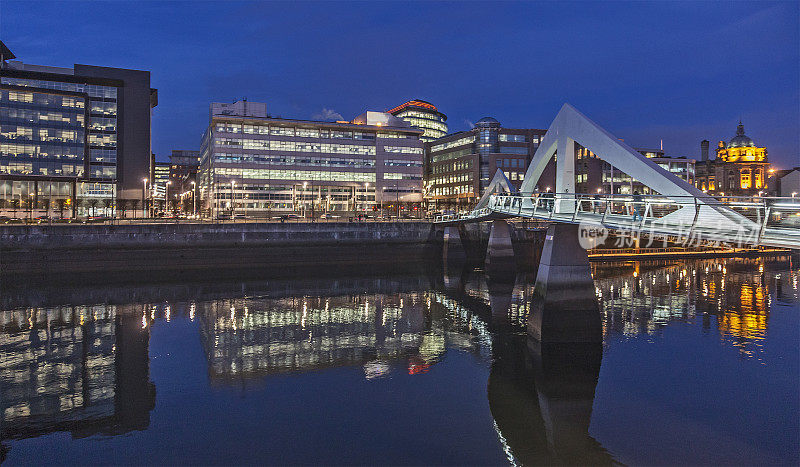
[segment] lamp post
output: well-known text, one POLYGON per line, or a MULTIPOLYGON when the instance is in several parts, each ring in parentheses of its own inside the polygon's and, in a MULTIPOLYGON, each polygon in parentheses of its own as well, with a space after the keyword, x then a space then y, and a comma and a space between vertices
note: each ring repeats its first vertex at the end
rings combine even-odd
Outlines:
POLYGON ((230 203, 231 211, 231 219, 233 219, 235 210, 234 199, 234 191, 235 181, 231 179, 230 185, 231 183, 231 199, 230 203))
POLYGON ((192 191, 193 209, 193 213, 192 211, 193 216, 196 215, 196 182, 192 180, 192 191))
POLYGON ((301 195, 303 210, 303 217, 305 221, 306 215, 306 205, 305 194, 308 183, 309 182, 304 182, 303 185, 303 194, 301 195))
POLYGON ((142 202, 142 218, 145 218, 146 206, 146 195, 148 178, 144 178, 143 181, 142 202))
POLYGON ((169 206, 169 194, 168 189, 169 191, 169 186, 172 182, 171 181, 167 181, 165 185, 165 199, 164 197, 165 205, 164 207, 166 213, 170 211, 169 206))
POLYGON ((29 221, 32 222, 32 214, 35 197, 35 193, 31 192, 30 194, 29 192, 30 199, 28 204, 29 208, 29 221))
POLYGON ((364 207, 365 215, 366 217, 367 207, 367 206, 369 182, 366 182, 364 185, 365 189, 364 202, 364 207))

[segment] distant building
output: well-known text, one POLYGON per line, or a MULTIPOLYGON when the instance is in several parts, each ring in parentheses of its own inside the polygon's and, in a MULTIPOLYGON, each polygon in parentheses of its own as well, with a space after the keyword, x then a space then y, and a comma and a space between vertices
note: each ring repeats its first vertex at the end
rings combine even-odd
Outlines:
MULTIPOLYGON (((164 162, 154 162, 153 167, 153 171, 150 186, 150 197, 154 202, 154 207, 161 209, 166 209, 167 205, 167 198, 168 184, 172 185, 170 178, 170 163, 164 162)), ((169 187, 170 197, 176 192, 175 187, 169 187)))
POLYGON ((791 169, 773 171, 774 181, 774 190, 772 190, 774 195, 782 197, 793 197, 800 200, 800 167, 795 167, 791 169))
MULTIPOLYGON (((617 168, 599 158, 591 151, 581 146, 576 143, 576 162, 575 166, 576 180, 576 192, 580 193, 623 194, 631 194, 635 192, 642 194, 655 194, 649 187, 631 177, 624 172, 624 168, 617 168)), ((635 148, 636 151, 650 159, 664 169, 677 176, 690 184, 694 184, 695 170, 695 160, 684 157, 667 157, 662 149, 635 148)))
POLYGON ((172 184, 179 188, 180 192, 188 191, 192 189, 192 183, 196 181, 196 175, 198 171, 200 163, 200 154, 199 150, 173 150, 170 159, 170 180, 172 184))
POLYGON ((2 123, 0 134, 0 212, 28 208, 37 214, 86 215, 92 212, 110 214, 117 200, 141 200, 142 179, 148 177, 149 167, 151 124, 151 109, 157 105, 157 90, 150 88, 150 72, 76 64, 71 68, 31 65, 16 61, 4 62, 14 56, 1 42, 2 58, 0 62, 0 119, 2 123))
POLYGON ((215 216, 236 213, 260 218, 288 212, 308 216, 324 213, 362 214, 383 209, 393 213, 418 211, 422 198, 422 170, 423 144, 419 139, 422 131, 387 113, 369 111, 348 122, 328 122, 267 117, 265 104, 237 102, 233 104, 212 104, 210 120, 201 145, 201 160, 198 179, 202 209, 215 216), (240 109, 244 115, 235 114, 240 109))
POLYGON ((412 126, 424 130, 423 134, 419 139, 425 142, 433 141, 446 135, 448 131, 447 120, 446 115, 441 112, 432 104, 423 100, 416 99, 405 102, 387 112, 407 122, 412 126))
MULTIPOLYGON (((766 147, 758 147, 752 139, 746 136, 743 125, 740 121, 735 135, 729 142, 719 141, 715 160, 701 160, 697 165, 696 187, 713 195, 744 196, 755 196, 768 190, 768 180, 770 165, 768 160, 766 147)), ((703 142, 701 144, 701 153, 704 149, 703 142)))
MULTIPOLYGON (((528 166, 546 130, 540 129, 513 129, 503 128, 499 121, 491 117, 484 117, 478 121, 472 130, 454 133, 431 142, 426 143, 425 196, 431 209, 465 209, 473 205, 485 190, 497 169, 502 169, 513 185, 519 189, 528 166)), ((540 180, 554 179, 554 172, 551 168, 550 174, 543 174, 540 180)))

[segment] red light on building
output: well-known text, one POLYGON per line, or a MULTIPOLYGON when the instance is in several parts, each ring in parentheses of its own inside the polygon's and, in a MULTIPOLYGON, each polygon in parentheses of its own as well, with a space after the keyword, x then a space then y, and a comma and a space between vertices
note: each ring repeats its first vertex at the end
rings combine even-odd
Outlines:
POLYGON ((392 109, 388 110, 388 113, 394 114, 395 113, 409 107, 416 107, 423 108, 438 112, 438 110, 435 106, 428 102, 420 100, 410 100, 392 109))

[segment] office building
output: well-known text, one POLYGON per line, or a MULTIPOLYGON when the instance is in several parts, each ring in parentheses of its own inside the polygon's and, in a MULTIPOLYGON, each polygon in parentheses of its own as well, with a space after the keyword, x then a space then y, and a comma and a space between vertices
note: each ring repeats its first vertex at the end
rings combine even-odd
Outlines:
MULTIPOLYGON (((575 166, 576 182, 576 192, 581 193, 624 194, 631 194, 635 192, 642 194, 655 194, 650 188, 639 181, 626 174, 623 168, 615 167, 599 158, 592 152, 576 143, 576 162, 575 166)), ((695 160, 684 157, 676 157, 666 156, 662 149, 634 148, 638 152, 650 159, 661 167, 677 176, 690 184, 694 184, 695 170, 695 160)))
POLYGON ((423 130, 423 135, 419 138, 424 142, 429 142, 444 136, 448 133, 447 119, 446 115, 441 112, 432 104, 423 100, 416 99, 405 102, 387 112, 407 122, 412 126, 423 130))
POLYGON ((149 194, 154 209, 167 210, 168 201, 167 196, 169 191, 171 200, 176 190, 171 186, 170 175, 170 163, 164 162, 155 162, 154 160, 150 185, 149 186, 150 193, 149 194))
MULTIPOLYGON (((510 181, 518 190, 521 185, 527 168, 546 130, 540 129, 515 129, 503 128, 497 120, 491 117, 484 117, 477 122, 472 130, 454 133, 425 144, 426 151, 425 184, 424 190, 429 209, 466 209, 472 206, 482 194, 490 182, 497 169, 503 170, 510 181)), ((540 180, 554 180, 554 172, 551 168, 540 180)))
POLYGON ((706 156, 705 141, 701 143, 701 153, 704 159, 697 163, 696 187, 713 195, 726 196, 755 196, 766 193, 768 189, 770 172, 770 166, 766 147, 758 147, 752 139, 745 134, 741 120, 737 127, 736 135, 729 142, 719 141, 715 159, 709 161, 706 156))
POLYGON ((266 104, 239 101, 233 104, 212 104, 209 124, 201 143, 201 159, 198 181, 202 212, 215 216, 235 214, 257 217, 268 217, 283 213, 293 213, 309 217, 322 213, 363 214, 383 209, 384 214, 418 213, 422 197, 422 170, 423 144, 419 139, 422 131, 387 113, 369 111, 348 122, 331 122, 275 118, 266 114, 266 104))
POLYGON ((192 189, 200 164, 200 152, 192 150, 173 150, 170 159, 170 180, 175 187, 178 187, 181 193, 192 189))
POLYGON ((32 65, 8 60, 16 57, 0 42, 3 60, 0 64, 0 209, 5 215, 25 208, 37 215, 83 216, 92 213, 110 213, 118 201, 139 200, 143 178, 148 177, 151 140, 151 109, 157 105, 157 90, 150 88, 150 72, 143 71, 76 64, 71 68, 32 65))

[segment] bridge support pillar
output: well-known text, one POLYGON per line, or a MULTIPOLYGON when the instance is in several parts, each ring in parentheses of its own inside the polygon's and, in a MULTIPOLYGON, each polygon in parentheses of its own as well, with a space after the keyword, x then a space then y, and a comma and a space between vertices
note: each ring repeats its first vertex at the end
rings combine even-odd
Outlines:
POLYGON ((578 240, 578 225, 554 224, 548 228, 536 279, 532 303, 533 307, 528 320, 528 333, 534 340, 543 344, 562 343, 602 343, 601 320, 586 250, 581 247, 578 240))
POLYGON ((488 275, 494 280, 504 280, 513 279, 516 274, 516 269, 514 252, 511 235, 511 226, 504 220, 493 220, 492 223, 485 261, 485 269, 488 275))
POLYGON ((445 226, 444 232, 443 259, 445 263, 451 262, 466 262, 466 251, 462 241, 458 226, 445 226))

